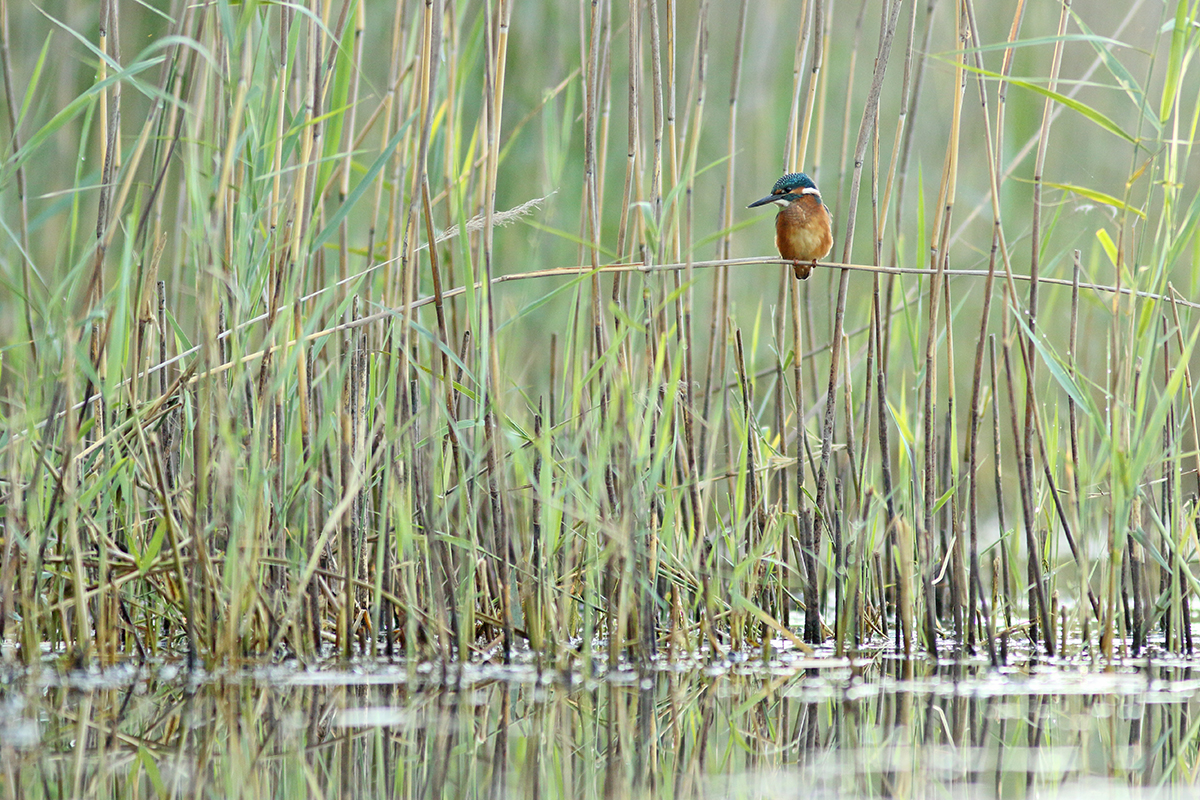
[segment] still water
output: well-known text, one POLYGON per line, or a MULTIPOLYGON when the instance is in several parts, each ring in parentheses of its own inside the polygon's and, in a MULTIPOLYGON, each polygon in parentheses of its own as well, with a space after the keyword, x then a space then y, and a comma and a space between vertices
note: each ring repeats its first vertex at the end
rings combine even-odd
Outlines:
POLYGON ((188 676, 172 665, 75 673, 5 673, 0 681, 0 797, 443 798, 556 798, 1085 797, 1191 796, 1200 760, 1200 675, 1183 663, 1144 657, 1109 669, 1089 662, 1029 663, 997 670, 983 663, 906 660, 879 653, 846 659, 804 657, 781 646, 773 660, 724 658, 591 674, 523 666, 475 665, 463 668, 426 664, 288 665, 188 676))

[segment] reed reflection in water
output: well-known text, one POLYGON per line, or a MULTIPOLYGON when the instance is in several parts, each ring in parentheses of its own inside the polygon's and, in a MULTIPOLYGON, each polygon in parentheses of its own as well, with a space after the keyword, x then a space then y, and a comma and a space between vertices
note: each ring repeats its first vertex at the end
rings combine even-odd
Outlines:
POLYGON ((1197 768, 1197 682, 1188 669, 1145 665, 1110 674, 1061 666, 1005 672, 879 659, 853 666, 829 660, 763 667, 762 663, 658 671, 643 678, 625 671, 597 681, 524 667, 443 673, 439 668, 370 667, 352 671, 282 669, 189 681, 170 668, 35 680, 9 675, 0 691, 0 797, 394 797, 398 798, 883 797, 1149 796, 1155 786, 1189 784, 1197 768))

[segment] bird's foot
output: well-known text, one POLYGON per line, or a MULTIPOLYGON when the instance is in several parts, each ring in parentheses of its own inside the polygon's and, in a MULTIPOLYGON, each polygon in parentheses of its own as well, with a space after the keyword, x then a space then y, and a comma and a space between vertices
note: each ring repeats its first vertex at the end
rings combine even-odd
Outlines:
POLYGON ((796 278, 800 280, 806 280, 809 276, 813 267, 816 264, 815 259, 811 264, 798 261, 793 261, 793 268, 796 278))

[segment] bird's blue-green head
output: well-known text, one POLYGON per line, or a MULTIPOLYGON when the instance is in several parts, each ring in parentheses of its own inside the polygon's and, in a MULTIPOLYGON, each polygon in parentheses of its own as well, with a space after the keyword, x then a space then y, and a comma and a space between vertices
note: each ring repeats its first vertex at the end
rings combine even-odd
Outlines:
POLYGON ((775 202, 781 206, 785 206, 807 195, 813 196, 819 201, 821 200, 820 193, 812 179, 805 173, 787 173, 776 181, 770 194, 748 205, 748 209, 775 202))

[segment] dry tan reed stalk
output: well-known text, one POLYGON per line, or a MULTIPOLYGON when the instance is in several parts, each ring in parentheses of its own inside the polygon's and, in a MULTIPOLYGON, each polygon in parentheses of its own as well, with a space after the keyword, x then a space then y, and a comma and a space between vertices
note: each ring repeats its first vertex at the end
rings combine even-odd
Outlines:
POLYGON ((1043 645, 1049 655, 1054 655, 1054 632, 1040 557, 1041 544, 1034 527, 1037 523, 1028 473, 1020 467, 1025 461, 1015 392, 1009 342, 1005 340, 1003 344, 1005 383, 1009 408, 1013 447, 1015 455, 1027 550, 1030 555, 1027 559, 1027 569, 1029 577, 1031 638, 1036 641, 1038 632, 1042 634, 1043 645), (1038 610, 1039 617, 1036 621, 1033 616, 1033 608, 1038 610))
MULTIPOLYGON (((107 132, 100 144, 101 161, 110 178, 101 184, 96 238, 101 239, 107 221, 111 174, 120 167, 121 153, 120 137, 122 86, 119 80, 99 96, 100 130, 107 132), (109 109, 110 94, 112 99, 112 113, 110 118, 109 109)), ((101 62, 98 78, 103 81, 106 76, 111 32, 111 50, 114 63, 120 63, 120 27, 117 3, 101 0, 98 31, 101 62)), ((110 634, 111 593, 104 591, 101 582, 102 591, 94 610, 93 650, 103 663, 111 663, 110 651, 115 645, 110 634)), ((111 319, 105 319, 91 324, 91 362, 95 366, 99 384, 107 381, 107 351, 111 319)), ((103 437, 108 426, 107 404, 98 395, 91 413, 95 426, 87 438, 103 437)), ((97 255, 97 274, 94 284, 95 296, 88 299, 89 305, 99 305, 106 292, 103 270, 103 255, 97 255)), ((103 581, 108 574, 108 548, 98 541, 94 547, 99 550, 100 559, 98 579, 103 581)), ((103 462, 109 462, 111 458, 105 447, 103 462)))
POLYGON ((824 53, 826 30, 825 22, 826 0, 812 0, 811 26, 808 6, 809 0, 805 0, 799 17, 800 27, 797 43, 793 83, 794 87, 784 166, 786 171, 796 171, 808 162, 807 153, 811 132, 812 120, 816 105, 817 92, 824 64, 824 53), (799 67, 802 61, 804 44, 811 35, 812 53, 809 63, 804 101, 800 99, 801 74, 799 67))
MULTIPOLYGON (((997 145, 1003 134, 1003 79, 998 91, 998 105, 994 138, 988 115, 987 94, 981 73, 977 73, 981 109, 983 117, 993 216, 993 235, 975 358, 969 414, 967 452, 969 534, 971 542, 972 599, 969 605, 974 606, 976 599, 986 605, 979 572, 978 549, 978 501, 977 452, 979 424, 983 411, 980 406, 984 351, 989 321, 997 255, 1001 253, 1006 265, 1006 273, 1012 275, 1008 263, 1001 217, 999 167, 1000 151, 997 145)), ((980 41, 973 2, 967 1, 965 8, 972 41, 980 41)), ((1024 2, 1019 2, 1007 40, 1010 44, 1015 41, 1023 16, 1024 2)), ((1001 76, 1007 76, 1011 68, 1013 47, 1003 50, 1001 76)), ((989 654, 993 664, 998 662, 993 640, 989 637, 989 654)), ((975 52, 975 66, 981 69, 983 64, 982 53, 975 52)))
MULTIPOLYGON (((859 359, 846 358, 844 362, 841 382, 845 412, 843 416, 846 460, 845 471, 851 479, 854 491, 855 509, 861 504, 861 485, 858 478, 861 448, 856 450, 856 436, 854 428, 854 413, 853 388, 851 370, 851 362, 861 360, 861 355, 859 359)), ((866 350, 866 359, 869 363, 872 353, 871 340, 869 336, 864 346, 866 350)), ((850 346, 848 335, 843 331, 842 350, 849 353, 850 346)), ((870 374, 869 369, 866 374, 870 374)))
MULTIPOLYGON (((586 54, 583 58, 585 83, 584 102, 584 199, 582 206, 582 228, 580 238, 586 250, 581 256, 590 260, 593 267, 599 267, 601 233, 600 229, 602 193, 600 187, 599 163, 601 146, 597 140, 601 138, 599 105, 604 73, 602 61, 602 42, 605 36, 605 3, 592 3, 589 15, 585 3, 580 2, 581 26, 588 20, 587 28, 581 31, 581 44, 587 43, 586 54)), ((590 321, 591 329, 588 365, 597 371, 594 387, 589 387, 599 399, 601 410, 601 428, 606 429, 610 423, 608 403, 611 378, 602 359, 607 343, 606 328, 601 310, 601 287, 598 272, 593 272, 590 284, 590 321)), ((588 605, 587 621, 584 626, 584 635, 589 641, 594 634, 594 622, 589 600, 592 590, 590 586, 585 591, 585 601, 588 605)), ((615 639, 612 613, 613 607, 609 604, 607 617, 610 640, 615 639)), ((615 658, 616 648, 610 647, 610 658, 615 658)), ((611 577, 610 569, 606 569, 605 576, 611 577)))
POLYGON ((442 295, 441 271, 435 237, 428 168, 430 141, 436 104, 435 93, 441 55, 443 10, 440 2, 432 0, 426 3, 422 20, 422 31, 419 63, 420 111, 422 122, 418 154, 417 185, 412 193, 413 203, 412 214, 419 199, 424 220, 428 247, 430 275, 432 281, 440 347, 439 375, 445 384, 446 403, 450 402, 451 387, 448 380, 449 360, 446 349, 451 344, 442 295))
MULTIPOLYGON (((891 8, 884 11, 887 21, 883 27, 879 43, 874 75, 859 131, 854 160, 856 164, 848 197, 848 216, 843 239, 843 261, 848 261, 851 252, 856 216, 855 210, 861 178, 862 165, 877 107, 901 4, 896 2, 891 8)), ((849 276, 849 272, 843 268, 840 273, 838 299, 835 307, 833 333, 831 339, 830 369, 822 434, 822 449, 814 502, 818 515, 822 514, 827 491, 829 463, 836 406, 836 389, 839 373, 839 360, 849 276)), ((821 519, 819 515, 814 530, 815 544, 819 545, 821 519)))
MULTIPOLYGON (((1048 145, 1053 110, 1057 104, 1047 98, 1043 105, 1043 112, 1033 174, 1030 271, 1030 279, 1025 314, 1028 330, 1028 338, 1018 333, 1018 342, 1022 350, 1025 369, 1025 404, 1023 448, 1024 454, 1023 468, 1026 474, 1026 485, 1031 492, 1035 491, 1033 459, 1035 430, 1039 423, 1035 418, 1038 414, 1035 393, 1036 362, 1032 338, 1037 335, 1038 290, 1040 266, 1039 257, 1042 245, 1040 232, 1042 177, 1048 145)), ((1062 60, 1063 39, 1070 7, 1070 0, 1062 0, 1056 40, 1051 61, 1048 90, 1056 91, 1062 60)), ((1046 641, 1054 641, 1051 635, 1046 641)))
MULTIPOLYGON (((680 132, 681 178, 694 187, 701 133, 704 126, 708 73, 709 0, 701 0, 693 52, 693 75, 689 84, 688 99, 680 132)), ((728 373, 728 357, 730 346, 730 278, 727 270, 719 269, 712 285, 711 318, 704 405, 701 418, 712 419, 711 405, 713 385, 725 386, 728 373)), ((719 447, 724 444, 727 458, 732 462, 732 453, 735 447, 728 410, 732 404, 727 391, 721 391, 718 412, 720 425, 706 428, 714 432, 705 436, 700 449, 700 472, 704 472, 709 461, 715 459, 719 447)), ((727 189, 719 211, 724 217, 731 199, 727 189)), ((719 253, 722 246, 719 241, 716 247, 719 253)))
MULTIPOLYGON (((773 316, 773 334, 775 345, 775 356, 773 360, 773 400, 775 405, 774 426, 782 438, 777 449, 783 456, 787 454, 786 435, 788 428, 788 386, 785 368, 787 333, 787 318, 782 312, 790 283, 785 270, 780 270, 778 294, 780 301, 773 316)), ((787 622, 790 613, 787 588, 789 584, 790 573, 787 544, 791 531, 784 533, 774 554, 778 566, 779 576, 774 604, 779 617, 787 622)), ((775 493, 780 514, 788 515, 793 503, 789 489, 791 477, 786 469, 778 472, 775 493)))
MULTIPOLYGON (((496 335, 496 316, 493 293, 485 287, 489 349, 490 405, 488 409, 487 431, 490 438, 488 456, 492 460, 489 471, 489 489, 492 499, 493 522, 500 550, 502 606, 505 640, 505 660, 510 662, 512 644, 511 567, 517 555, 515 543, 507 526, 507 510, 505 506, 503 478, 498 466, 505 463, 504 447, 497 422, 502 414, 499 351, 496 335)), ((491 280, 493 273, 493 222, 499 154, 500 123, 505 85, 508 38, 512 9, 511 0, 500 0, 497 16, 498 28, 495 37, 495 61, 494 81, 487 92, 488 156, 485 209, 487 220, 483 238, 483 254, 487 280, 491 280)))
MULTIPOLYGON (((886 402, 890 346, 891 296, 894 279, 888 278, 887 302, 881 303, 880 277, 877 273, 872 281, 871 337, 877 360, 875 374, 882 488, 885 513, 885 550, 880 572, 880 615, 886 637, 886 621, 888 605, 895 610, 907 603, 908 585, 898 579, 899 567, 896 561, 900 555, 898 544, 891 470, 891 459, 886 402), (885 586, 893 587, 889 596, 884 598, 885 586), (888 306, 889 313, 884 315, 881 309, 888 306)), ((873 263, 882 264, 883 233, 888 217, 888 209, 899 163, 901 144, 905 137, 912 91, 912 66, 917 4, 913 4, 906 43, 899 111, 884 191, 880 199, 878 173, 878 118, 873 136, 873 174, 872 187, 873 263)), ((896 645, 908 655, 911 650, 911 632, 904 629, 903 615, 896 613, 896 645)), ((864 421, 864 441, 862 449, 865 464, 867 425, 864 421)), ((868 383, 872 373, 868 367, 868 383)))
MULTIPOLYGON (((1163 483, 1160 508, 1158 513, 1160 526, 1158 541, 1160 548, 1168 554, 1168 569, 1159 571, 1158 592, 1168 598, 1168 606, 1155 616, 1161 616, 1161 624, 1167 648, 1182 653, 1182 637, 1180 629, 1181 597, 1180 598, 1182 564, 1179 558, 1174 530, 1177 516, 1176 508, 1181 504, 1175 490, 1175 476, 1179 466, 1179 457, 1175 450, 1175 403, 1171 399, 1162 430, 1162 445, 1164 454, 1169 454, 1162 464, 1163 483)), ((1164 385, 1169 385, 1171 377, 1170 339, 1166 314, 1160 316, 1162 339, 1164 385)))
MULTIPOLYGON (((694 572, 703 569, 700 557, 702 544, 707 538, 705 519, 698 483, 701 472, 700 457, 701 451, 697 441, 694 386, 696 378, 693 357, 692 313, 694 272, 689 265, 685 273, 687 277, 687 288, 677 296, 677 327, 680 333, 680 341, 688 343, 683 358, 683 375, 682 386, 678 387, 680 396, 680 413, 683 419, 681 467, 681 479, 687 488, 688 504, 685 513, 686 544, 691 555, 691 566, 694 572)), ((689 201, 685 214, 684 229, 688 241, 692 241, 692 205, 689 201)), ((673 601, 681 602, 677 588, 673 593, 673 601)), ((693 597, 689 605, 693 606, 697 603, 693 597)))
MULTIPOLYGON (((901 577, 903 571, 899 563, 902 553, 899 540, 892 479, 887 404, 887 350, 884 341, 879 282, 877 277, 873 282, 872 307, 873 326, 871 332, 879 356, 875 375, 877 386, 878 437, 879 441, 882 489, 885 515, 885 530, 883 539, 885 551, 883 575, 880 582, 892 585, 891 607, 896 614, 896 646, 907 655, 911 654, 912 632, 905 624, 906 616, 900 613, 900 609, 909 607, 909 585, 901 577)), ((880 608, 882 617, 886 619, 887 603, 881 598, 880 608)))
MULTIPOLYGON (((726 157, 726 174, 723 192, 724 200, 723 230, 730 231, 734 224, 733 209, 737 203, 733 200, 737 146, 737 117, 739 92, 748 4, 748 0, 743 0, 739 7, 737 28, 734 40, 734 50, 731 67, 728 132, 727 136, 728 146, 726 157)), ((730 259, 731 235, 727 233, 721 237, 718 247, 718 258, 730 259)))
MULTIPOLYGON (((929 254, 931 278, 928 295, 928 320, 925 337, 923 409, 922 419, 923 425, 924 460, 922 465, 923 523, 919 534, 926 566, 923 573, 925 604, 925 644, 930 655, 936 657, 938 631, 937 627, 933 576, 939 562, 934 549, 934 507, 937 494, 935 483, 937 460, 935 419, 938 391, 938 363, 936 343, 939 338, 937 319, 943 293, 944 273, 948 258, 947 235, 957 189, 962 100, 965 93, 965 72, 963 68, 963 56, 958 54, 955 63, 955 100, 932 228, 934 232, 929 254)), ((956 31, 964 31, 959 21, 963 9, 956 4, 956 31)))

